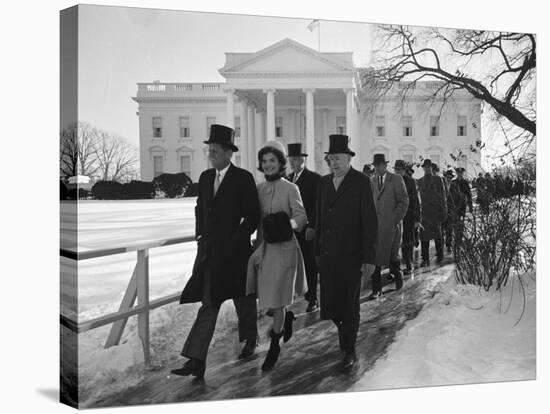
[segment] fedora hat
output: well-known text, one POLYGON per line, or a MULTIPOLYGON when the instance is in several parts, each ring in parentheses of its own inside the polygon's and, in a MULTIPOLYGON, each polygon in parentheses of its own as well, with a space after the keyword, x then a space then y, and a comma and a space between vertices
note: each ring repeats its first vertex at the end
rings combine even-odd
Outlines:
POLYGON ((424 159, 424 160, 421 166, 422 168, 427 167, 432 167, 433 164, 432 163, 430 159, 424 159))
POLYGON ((407 166, 404 160, 396 160, 394 164, 394 169, 406 169, 407 166))
POLYGON ((343 153, 348 154, 355 157, 355 153, 349 147, 349 137, 346 135, 342 135, 334 134, 329 136, 330 143, 329 146, 329 151, 324 154, 336 154, 343 153))
POLYGON ((308 154, 302 151, 302 144, 300 143, 290 143, 292 144, 288 144, 288 157, 297 156, 308 156, 308 154))
POLYGON ((385 154, 374 154, 373 161, 372 163, 375 167, 377 164, 384 163, 388 163, 388 162, 385 158, 385 154))
POLYGON ((210 128, 210 135, 208 141, 202 141, 206 144, 217 144, 228 147, 234 152, 238 152, 239 148, 234 145, 234 137, 235 131, 231 128, 223 125, 217 124, 212 124, 210 128))

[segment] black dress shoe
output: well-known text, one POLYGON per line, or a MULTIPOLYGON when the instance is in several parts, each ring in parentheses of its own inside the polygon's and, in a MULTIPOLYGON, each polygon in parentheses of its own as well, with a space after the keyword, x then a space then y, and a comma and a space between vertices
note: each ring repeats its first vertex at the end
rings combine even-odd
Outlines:
POLYGON ((192 375, 199 378, 203 378, 205 371, 205 362, 197 359, 189 359, 181 368, 172 370, 171 371, 172 374, 180 376, 187 376, 192 375))
POLYGON ((277 334, 272 330, 270 330, 270 334, 271 340, 270 347, 267 354, 265 359, 261 367, 262 371, 267 371, 272 369, 275 365, 278 359, 280 353, 280 349, 279 340, 283 335, 283 331, 277 334))
POLYGON ((412 272, 412 268, 408 268, 404 270, 403 273, 405 275, 410 275, 412 272))
POLYGON ((316 311, 318 308, 318 304, 317 300, 314 299, 308 303, 308 306, 306 310, 307 313, 316 311))
POLYGON ((381 291, 373 291, 369 297, 369 300, 372 300, 377 299, 381 297, 382 293, 381 291))
POLYGON ((285 315, 284 328, 284 333, 283 340, 285 343, 288 342, 292 335, 293 331, 293 321, 296 320, 294 313, 291 311, 287 311, 285 315))
POLYGON ((443 257, 437 257, 436 262, 438 264, 439 264, 443 261, 443 257))
POLYGON ((253 355, 258 344, 258 339, 256 338, 254 339, 250 339, 246 340, 246 342, 241 352, 238 357, 239 359, 243 359, 253 355))
POLYGON ((421 261, 420 267, 429 267, 430 265, 430 264, 429 260, 422 260, 422 263, 421 261))
POLYGON ((356 363, 357 360, 355 351, 351 351, 353 352, 346 352, 340 369, 343 372, 350 372, 353 367, 356 363))

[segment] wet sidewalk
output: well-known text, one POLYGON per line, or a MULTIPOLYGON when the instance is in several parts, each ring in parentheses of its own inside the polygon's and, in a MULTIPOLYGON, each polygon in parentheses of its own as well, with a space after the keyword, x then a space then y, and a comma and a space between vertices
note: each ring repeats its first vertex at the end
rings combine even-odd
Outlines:
POLYGON ((265 316, 259 319, 260 345, 253 356, 245 360, 238 360, 237 356, 242 345, 237 342, 237 335, 230 334, 215 343, 210 349, 204 381, 191 377, 173 376, 170 371, 181 366, 185 359, 179 358, 157 370, 149 371, 142 382, 115 394, 105 395, 100 400, 88 401, 86 407, 98 407, 194 401, 205 401, 253 397, 338 392, 349 390, 370 370, 378 359, 383 356, 399 331, 407 321, 415 318, 425 305, 434 295, 438 285, 452 277, 453 262, 447 256, 441 265, 416 270, 413 278, 406 276, 403 288, 399 291, 394 291, 392 283, 385 279, 384 294, 381 299, 368 301, 369 289, 363 290, 361 300, 361 317, 356 348, 358 361, 351 373, 344 374, 339 372, 342 355, 339 349, 337 331, 331 321, 320 321, 318 312, 302 313, 306 305, 303 300, 293 305, 297 318, 292 339, 283 345, 278 363, 272 371, 265 373, 260 368, 269 346, 269 340, 265 337, 272 319, 265 316))

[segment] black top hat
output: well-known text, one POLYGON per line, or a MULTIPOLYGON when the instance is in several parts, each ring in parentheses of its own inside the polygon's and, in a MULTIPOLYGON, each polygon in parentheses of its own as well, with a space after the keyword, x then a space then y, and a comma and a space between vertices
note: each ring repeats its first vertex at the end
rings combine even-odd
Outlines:
POLYGON ((395 169, 399 168, 402 169, 406 169, 407 166, 404 160, 396 160, 393 168, 395 169))
POLYGON ((223 125, 217 124, 212 124, 210 128, 210 135, 208 141, 202 141, 206 144, 217 144, 229 147, 233 152, 237 152, 239 148, 234 145, 234 135, 235 131, 231 128, 223 125))
POLYGON ((302 149, 302 144, 300 143, 290 143, 292 144, 288 144, 288 157, 295 156, 308 156, 308 154, 303 152, 302 149))
POLYGON ((422 163, 421 167, 432 167, 433 164, 432 163, 430 159, 424 159, 423 163, 422 163))
POLYGON ((389 161, 386 161, 385 156, 384 154, 374 154, 373 160, 372 164, 376 166, 378 164, 382 163, 386 163, 389 161))
POLYGON ((363 173, 373 172, 374 170, 373 166, 370 164, 365 164, 363 168, 363 173))
POLYGON ((332 154, 345 153, 355 157, 355 152, 351 151, 348 146, 349 142, 349 137, 346 135, 340 135, 334 134, 329 136, 330 143, 328 152, 325 152, 325 154, 332 154))

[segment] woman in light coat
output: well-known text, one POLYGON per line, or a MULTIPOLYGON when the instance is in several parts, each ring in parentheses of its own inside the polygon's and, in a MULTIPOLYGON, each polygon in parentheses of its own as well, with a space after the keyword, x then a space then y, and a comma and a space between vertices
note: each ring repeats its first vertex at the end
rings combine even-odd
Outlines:
POLYGON ((292 334, 292 323, 294 316, 291 311, 286 312, 286 306, 292 304, 295 294, 302 295, 306 290, 303 259, 298 242, 293 232, 288 240, 269 244, 265 239, 264 219, 267 215, 283 212, 287 214, 293 231, 301 231, 307 225, 307 218, 298 187, 285 179, 286 156, 284 147, 276 141, 270 141, 258 152, 259 170, 264 173, 266 180, 258 185, 258 191, 260 203, 262 221, 258 229, 256 248, 248 263, 247 294, 255 293, 258 298, 258 309, 269 309, 273 317, 273 325, 270 331, 271 345, 261 370, 268 370, 274 366, 278 358, 280 351, 279 340, 283 336, 286 343, 292 334))

